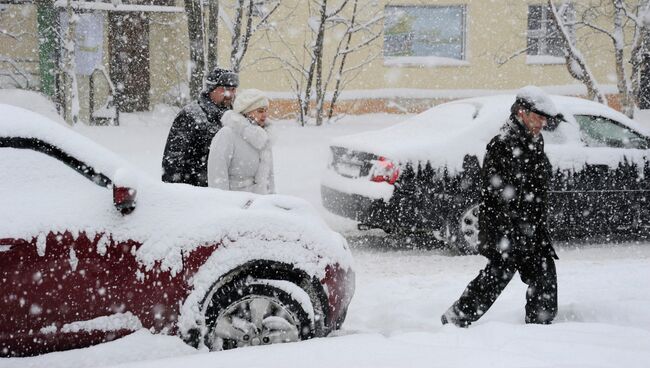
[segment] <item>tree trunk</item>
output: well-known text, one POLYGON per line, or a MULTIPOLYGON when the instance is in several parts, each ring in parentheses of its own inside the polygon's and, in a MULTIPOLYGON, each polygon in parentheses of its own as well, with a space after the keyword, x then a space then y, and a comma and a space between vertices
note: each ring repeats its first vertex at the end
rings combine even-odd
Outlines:
POLYGON ((624 62, 624 49, 625 45, 624 38, 624 23, 626 16, 623 1, 621 0, 613 0, 613 5, 615 9, 614 20, 614 35, 613 39, 615 52, 615 60, 617 80, 617 87, 618 91, 621 96, 621 102, 622 112, 630 118, 633 118, 634 112, 634 102, 632 98, 632 93, 630 85, 627 78, 624 62))
POLYGON ((248 0, 245 13, 243 8, 243 0, 240 0, 240 8, 237 9, 237 17, 236 30, 234 33, 232 43, 233 47, 231 53, 231 67, 233 71, 238 72, 241 70, 241 64, 248 47, 252 33, 253 14, 252 13, 254 4, 252 0, 248 0), (242 36, 241 29, 241 25, 245 14, 246 20, 246 24, 245 31, 242 36))
POLYGON ((631 81, 632 97, 640 108, 645 109, 650 107, 650 98, 646 89, 642 87, 641 81, 646 79, 645 75, 648 73, 646 65, 648 50, 648 42, 650 38, 649 30, 644 21, 650 11, 650 5, 647 1, 643 1, 643 3, 638 9, 636 14, 637 20, 635 27, 634 39, 631 48, 630 60, 631 68, 631 81))
POLYGON ((552 0, 548 0, 548 5, 562 37, 564 43, 566 55, 566 63, 567 69, 572 77, 580 81, 586 86, 589 98, 601 103, 606 104, 606 98, 601 92, 593 75, 587 65, 581 53, 575 48, 575 44, 557 10, 552 0))
POLYGON ((203 34, 203 20, 201 2, 200 0, 185 0, 185 10, 187 18, 190 53, 190 95, 192 99, 198 99, 203 86, 204 71, 205 65, 205 60, 203 34))
POLYGON ((322 72, 323 50, 325 31, 325 24, 327 17, 327 0, 322 0, 319 17, 320 21, 317 37, 313 50, 313 54, 315 67, 315 72, 314 76, 316 83, 315 87, 316 91, 316 125, 319 126, 322 124, 322 119, 323 101, 325 96, 325 92, 322 87, 323 83, 322 72))
POLYGON ((219 15, 219 0, 213 0, 209 2, 208 42, 208 61, 207 59, 208 70, 211 71, 218 66, 218 37, 219 15))
POLYGON ((65 54, 64 63, 64 68, 66 75, 64 83, 65 87, 65 100, 66 116, 73 126, 79 122, 80 105, 79 101, 78 84, 76 76, 75 51, 76 37, 76 14, 72 7, 71 0, 67 0, 67 29, 64 40, 64 50, 65 54))
POLYGON ((231 63, 231 69, 236 72, 238 72, 239 68, 237 60, 237 56, 240 52, 241 44, 240 45, 241 31, 241 25, 244 14, 244 0, 237 0, 236 4, 235 15, 235 19, 233 27, 233 32, 231 40, 231 55, 230 59, 231 63))
MULTIPOLYGON (((332 118, 336 102, 340 93, 342 76, 348 53, 346 51, 342 56, 338 72, 336 76, 336 82, 327 116, 328 120, 332 118)), ((356 19, 358 6, 358 0, 354 0, 353 6, 352 15, 348 29, 347 39, 346 40, 344 50, 346 50, 350 47, 351 43, 352 35, 353 34, 352 30, 355 26, 356 19)))

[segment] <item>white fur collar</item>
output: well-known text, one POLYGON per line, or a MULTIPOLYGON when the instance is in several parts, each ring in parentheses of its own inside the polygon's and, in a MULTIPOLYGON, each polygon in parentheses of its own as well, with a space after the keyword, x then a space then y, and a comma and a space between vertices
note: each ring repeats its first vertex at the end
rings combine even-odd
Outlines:
POLYGON ((231 128, 234 132, 258 150, 262 150, 269 142, 269 135, 267 131, 244 116, 231 110, 225 113, 222 118, 223 126, 231 128))

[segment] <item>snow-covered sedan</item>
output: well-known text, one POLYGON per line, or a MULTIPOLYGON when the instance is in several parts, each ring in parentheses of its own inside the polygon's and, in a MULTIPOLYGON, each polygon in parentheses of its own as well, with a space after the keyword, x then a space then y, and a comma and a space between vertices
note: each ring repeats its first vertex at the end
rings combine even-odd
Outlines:
MULTIPOLYGON (((479 174, 487 143, 498 131, 509 115, 515 96, 494 96, 454 101, 434 107, 406 121, 386 129, 338 138, 331 145, 331 160, 321 182, 322 203, 332 212, 359 221, 360 228, 380 228, 390 232, 402 232, 445 241, 468 253, 476 252, 478 228, 479 174)), ((554 238, 577 238, 622 231, 644 234, 650 225, 650 140, 648 130, 622 114, 604 105, 572 97, 552 96, 565 119, 548 126, 543 132, 546 152, 551 162, 553 173, 549 196, 549 225, 554 238)))
POLYGON ((22 356, 86 346, 114 339, 142 328, 156 332, 179 335, 190 344, 215 350, 292 341, 327 335, 343 323, 354 289, 352 258, 344 238, 328 229, 309 204, 296 198, 276 195, 266 196, 163 183, 143 176, 114 154, 66 127, 39 115, 17 107, 0 104, 0 356, 22 356))

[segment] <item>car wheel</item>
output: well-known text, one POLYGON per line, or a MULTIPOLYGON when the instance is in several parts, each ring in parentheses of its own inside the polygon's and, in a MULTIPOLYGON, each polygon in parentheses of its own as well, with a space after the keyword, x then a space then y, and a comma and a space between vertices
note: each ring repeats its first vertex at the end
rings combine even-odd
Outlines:
POLYGON ((460 214, 455 225, 454 244, 457 250, 464 254, 478 254, 478 241, 479 223, 478 219, 479 211, 479 204, 473 204, 460 213, 460 214))
POLYGON ((244 282, 239 282, 222 288, 213 295, 212 302, 206 314, 206 322, 208 329, 206 337, 206 345, 212 350, 226 350, 241 347, 273 344, 298 341, 312 337, 314 333, 313 308, 306 293, 296 285, 286 281, 270 280, 255 280, 244 282), (295 296, 302 291, 302 297, 295 296))

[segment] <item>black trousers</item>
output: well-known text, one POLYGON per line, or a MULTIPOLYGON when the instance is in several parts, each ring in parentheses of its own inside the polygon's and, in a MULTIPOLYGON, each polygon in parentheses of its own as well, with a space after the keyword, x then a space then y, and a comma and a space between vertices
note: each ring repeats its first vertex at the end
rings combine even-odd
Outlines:
POLYGON ((554 259, 551 255, 529 255, 513 259, 504 259, 500 257, 491 258, 486 266, 475 279, 470 282, 460 298, 454 304, 454 309, 460 319, 469 322, 473 322, 479 319, 492 305, 511 280, 517 270, 523 282, 528 285, 526 296, 526 323, 539 323, 546 324, 551 322, 557 314, 557 277, 554 259))

